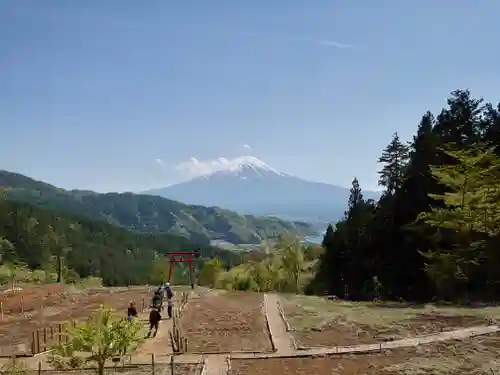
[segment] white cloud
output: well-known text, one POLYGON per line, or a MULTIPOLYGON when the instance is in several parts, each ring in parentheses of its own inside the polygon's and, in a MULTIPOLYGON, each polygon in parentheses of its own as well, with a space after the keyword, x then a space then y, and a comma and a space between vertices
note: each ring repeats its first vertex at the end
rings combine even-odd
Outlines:
POLYGON ((286 34, 274 33, 245 32, 240 34, 244 36, 272 38, 278 40, 294 42, 300 42, 312 44, 320 46, 335 48, 340 49, 353 49, 354 45, 339 42, 335 40, 330 39, 318 38, 313 38, 306 36, 286 34))
POLYGON ((247 149, 251 149, 250 145, 246 144, 245 145, 244 143, 243 148, 247 149))
POLYGON ((199 160, 193 156, 187 160, 182 162, 175 166, 176 170, 185 175, 191 177, 196 177, 208 175, 220 171, 231 171, 238 170, 243 165, 252 165, 252 166, 277 172, 258 158, 251 156, 241 156, 233 159, 229 159, 222 157, 212 160, 199 160))
POLYGON ((193 177, 205 175, 212 173, 221 169, 224 164, 227 164, 228 160, 225 158, 220 158, 216 160, 212 160, 200 161, 195 157, 191 157, 187 160, 182 162, 175 166, 175 169, 183 174, 193 177))
POLYGON ((349 44, 342 43, 334 40, 326 39, 320 39, 312 38, 301 36, 284 36, 284 38, 289 39, 287 40, 293 41, 309 43, 323 46, 336 48, 341 49, 350 49, 354 48, 354 46, 349 44))
POLYGON ((155 162, 157 165, 162 165, 163 163, 162 159, 158 158, 157 159, 156 157, 155 162))

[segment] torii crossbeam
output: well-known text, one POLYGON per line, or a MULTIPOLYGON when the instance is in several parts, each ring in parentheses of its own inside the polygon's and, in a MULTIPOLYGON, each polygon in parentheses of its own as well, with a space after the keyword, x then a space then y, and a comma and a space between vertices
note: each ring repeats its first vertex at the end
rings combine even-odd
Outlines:
POLYGON ((188 251, 184 252, 170 252, 165 255, 169 258, 170 265, 169 270, 168 281, 170 283, 172 275, 175 262, 176 263, 189 263, 189 269, 191 285, 191 288, 194 289, 193 266, 193 257, 199 255, 199 252, 193 251, 188 251))

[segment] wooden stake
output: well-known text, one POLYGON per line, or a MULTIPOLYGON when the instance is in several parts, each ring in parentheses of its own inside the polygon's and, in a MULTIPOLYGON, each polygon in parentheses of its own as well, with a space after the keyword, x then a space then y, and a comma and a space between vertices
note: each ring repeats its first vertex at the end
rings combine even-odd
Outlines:
POLYGON ((32 331, 32 335, 31 346, 32 355, 35 355, 36 354, 35 339, 35 331, 32 331))
POLYGON ((3 322, 4 319, 4 313, 3 306, 3 302, 0 302, 0 317, 3 322))
POLYGON ((151 354, 152 366, 152 374, 154 374, 155 368, 155 358, 154 353, 151 354))
POLYGON ((37 327, 36 336, 36 343, 37 341, 36 349, 36 353, 39 353, 40 351, 40 332, 38 328, 37 327))
POLYGON ((42 367, 41 362, 40 360, 38 363, 38 374, 41 375, 42 371, 42 367))

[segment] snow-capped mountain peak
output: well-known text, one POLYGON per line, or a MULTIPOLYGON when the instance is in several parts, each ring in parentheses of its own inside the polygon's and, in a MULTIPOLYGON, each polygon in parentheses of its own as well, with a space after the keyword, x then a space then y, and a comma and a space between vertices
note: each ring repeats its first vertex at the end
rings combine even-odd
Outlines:
POLYGON ((227 175, 238 176, 242 179, 245 179, 272 175, 283 176, 286 175, 273 168, 258 158, 253 156, 241 156, 232 159, 220 158, 216 161, 217 166, 211 171, 201 176, 204 178, 209 178, 214 176, 227 175))

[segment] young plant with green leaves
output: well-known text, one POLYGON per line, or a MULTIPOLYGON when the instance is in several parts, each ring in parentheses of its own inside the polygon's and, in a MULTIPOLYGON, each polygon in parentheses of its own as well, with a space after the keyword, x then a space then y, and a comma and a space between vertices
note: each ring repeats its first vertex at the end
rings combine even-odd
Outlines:
POLYGON ((500 234, 500 206, 498 199, 500 190, 498 186, 500 166, 500 161, 494 152, 494 148, 477 145, 464 149, 455 149, 452 144, 441 150, 452 159, 454 163, 431 167, 432 176, 447 189, 443 194, 429 194, 430 197, 444 204, 440 207, 435 207, 429 212, 422 212, 417 219, 436 229, 436 239, 438 243, 442 238, 453 236, 455 245, 452 250, 428 251, 425 255, 429 261, 427 265, 427 271, 437 284, 446 284, 446 280, 467 279, 467 270, 479 263, 484 240, 500 234))
POLYGON ((304 255, 303 246, 298 237, 282 235, 279 239, 276 249, 276 254, 280 259, 282 268, 287 278, 287 283, 293 292, 299 292, 300 288, 300 277, 306 266, 304 255))
POLYGON ((198 277, 199 283, 207 286, 214 287, 223 270, 221 261, 217 258, 207 261, 204 265, 198 277))
POLYGON ((49 359, 50 363, 57 369, 79 368, 86 364, 95 365, 96 371, 99 375, 104 374, 105 369, 105 365, 109 360, 117 358, 121 360, 127 355, 131 353, 142 341, 141 327, 139 323, 134 320, 130 321, 120 316, 116 316, 112 309, 108 309, 101 307, 95 316, 90 319, 86 322, 78 325, 68 332, 68 342, 65 344, 58 344, 53 347, 53 351, 49 359))
POLYGON ((30 371, 28 367, 25 363, 18 359, 14 357, 5 364, 0 368, 0 375, 27 375, 31 372, 30 371))

